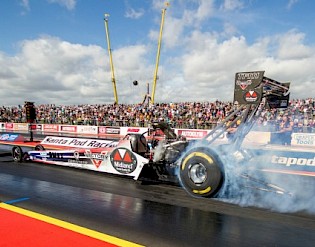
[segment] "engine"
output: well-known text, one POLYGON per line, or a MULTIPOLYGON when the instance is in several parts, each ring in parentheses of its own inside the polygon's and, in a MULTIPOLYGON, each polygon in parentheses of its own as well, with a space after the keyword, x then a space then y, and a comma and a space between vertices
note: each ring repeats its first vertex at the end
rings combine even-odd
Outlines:
POLYGON ((172 143, 164 145, 164 157, 162 157, 166 163, 171 164, 175 163, 180 157, 180 156, 186 148, 188 146, 189 142, 187 141, 177 141, 172 143))

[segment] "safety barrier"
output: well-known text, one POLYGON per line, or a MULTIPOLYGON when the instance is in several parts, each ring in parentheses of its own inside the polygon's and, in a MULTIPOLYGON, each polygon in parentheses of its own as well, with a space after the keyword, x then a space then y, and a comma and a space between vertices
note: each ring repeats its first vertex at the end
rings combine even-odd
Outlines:
MULTIPOLYGON (((69 134, 82 135, 82 136, 86 135, 99 137, 112 136, 117 138, 125 136, 128 133, 137 133, 141 134, 147 132, 149 128, 141 127, 132 127, 98 126, 69 125, 48 124, 33 124, 32 130, 46 134, 53 133, 69 134)), ((315 133, 292 133, 292 139, 291 144, 297 146, 311 147, 315 147, 315 133)), ((252 131, 246 136, 245 143, 251 143, 266 144, 270 143, 272 138, 270 132, 252 131)), ((198 139, 202 138, 208 134, 212 130, 188 129, 174 129, 175 133, 182 136, 186 137, 188 139, 198 139)), ((0 123, 0 130, 4 131, 17 132, 24 132, 28 131, 29 127, 29 123, 0 123)), ((227 141, 226 135, 224 133, 220 138, 221 141, 227 141)))

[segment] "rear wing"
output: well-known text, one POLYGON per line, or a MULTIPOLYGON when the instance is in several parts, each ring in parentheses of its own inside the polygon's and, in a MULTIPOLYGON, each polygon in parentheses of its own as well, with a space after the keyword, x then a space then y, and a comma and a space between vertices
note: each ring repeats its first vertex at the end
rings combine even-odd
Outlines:
POLYGON ((284 108, 288 107, 289 103, 289 92, 290 82, 282 83, 264 76, 264 71, 255 71, 253 72, 240 72, 236 73, 235 78, 234 99, 234 103, 242 105, 254 104, 260 104, 264 98, 265 99, 268 107, 273 108, 284 108))

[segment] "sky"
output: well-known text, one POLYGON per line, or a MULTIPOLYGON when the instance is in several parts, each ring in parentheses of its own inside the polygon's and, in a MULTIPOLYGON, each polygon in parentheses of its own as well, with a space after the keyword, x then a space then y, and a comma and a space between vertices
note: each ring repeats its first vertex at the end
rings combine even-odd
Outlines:
POLYGON ((37 104, 74 105, 85 104, 109 104, 114 102, 114 95, 104 21, 104 14, 109 14, 108 25, 118 99, 120 104, 136 104, 142 101, 148 88, 152 91, 162 13, 162 9, 166 9, 165 14, 155 95, 155 103, 169 102, 216 101, 233 101, 234 78, 236 72, 264 70, 266 76, 281 82, 291 82, 291 99, 315 97, 315 20, 314 15, 315 1, 307 0, 170 0, 168 6, 161 0, 0 0, 0 106, 24 105, 24 101, 31 101, 37 104), (138 81, 137 87, 132 83, 138 81))

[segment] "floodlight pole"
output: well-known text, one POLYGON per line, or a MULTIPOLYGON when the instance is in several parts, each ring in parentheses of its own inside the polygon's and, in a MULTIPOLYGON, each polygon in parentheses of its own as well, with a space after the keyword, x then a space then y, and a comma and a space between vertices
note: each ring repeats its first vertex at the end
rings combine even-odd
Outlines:
MULTIPOLYGON (((153 80, 153 86, 152 90, 151 103, 154 104, 154 100, 156 85, 158 70, 159 60, 160 56, 160 52, 161 46, 162 36, 164 21, 166 10, 166 8, 162 9, 162 15, 160 27, 160 30, 158 43, 158 47, 156 59, 156 63, 154 75, 153 80)), ((169 6, 169 3, 167 2, 165 3, 166 7, 169 6)))
POLYGON ((115 79, 114 68, 112 59, 112 55, 110 45, 109 33, 108 26, 108 20, 109 14, 104 14, 104 20, 105 24, 106 36, 108 48, 109 58, 110 60, 111 76, 113 86, 114 94, 115 104, 118 104, 118 99, 116 87, 116 83, 115 79))

